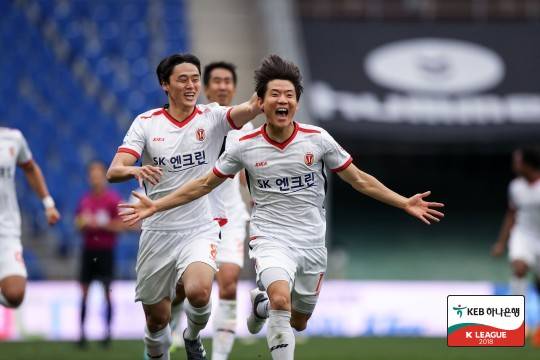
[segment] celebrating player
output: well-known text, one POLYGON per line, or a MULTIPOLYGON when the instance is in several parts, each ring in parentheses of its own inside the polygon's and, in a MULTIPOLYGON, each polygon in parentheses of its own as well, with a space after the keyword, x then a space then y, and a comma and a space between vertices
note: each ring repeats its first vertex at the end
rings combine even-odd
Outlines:
MULTIPOLYGON (((161 198, 181 185, 206 173, 217 159, 224 137, 229 130, 239 128, 260 113, 255 96, 248 102, 230 108, 222 107, 216 104, 196 105, 200 90, 200 63, 197 57, 190 54, 176 54, 163 59, 157 68, 158 81, 168 97, 168 107, 150 110, 136 117, 112 163, 107 174, 109 181, 121 181, 134 178, 143 184, 149 197, 153 199, 161 198), (133 165, 142 155, 142 167, 133 165)), ((171 341, 169 322, 176 284, 180 281, 188 301, 185 307, 188 323, 183 335, 188 359, 207 359, 198 333, 206 326, 211 311, 210 296, 215 269, 219 227, 210 215, 207 199, 200 199, 185 206, 155 215, 143 222, 136 268, 136 300, 142 302, 146 317, 145 348, 146 354, 151 358, 169 359, 169 348, 171 341)))
POLYGON ((248 329, 253 333, 259 332, 268 317, 269 323, 267 334, 268 345, 273 359, 294 359, 295 338, 292 329, 304 330, 316 304, 326 268, 327 255, 325 245, 325 166, 335 172, 359 192, 400 209, 428 224, 432 221, 438 221, 444 215, 435 209, 444 204, 423 201, 429 192, 406 198, 390 190, 374 178, 353 165, 351 156, 322 128, 298 123, 293 120, 302 91, 301 76, 297 66, 273 54, 265 59, 255 74, 258 104, 266 116, 266 124, 242 137, 228 148, 220 157, 211 173, 188 183, 166 196, 152 200, 139 194, 140 203, 120 205, 126 209, 120 214, 127 223, 134 222, 174 207, 189 203, 210 192, 227 178, 244 168, 247 172, 251 193, 255 204, 250 223, 250 257, 255 259, 258 284, 268 295, 257 289, 252 290, 253 313, 248 320, 248 329))
MULTIPOLYGON (((220 224, 221 241, 218 246, 216 259, 219 267, 216 277, 219 287, 219 302, 213 320, 212 360, 226 360, 232 349, 235 336, 237 317, 236 291, 240 270, 243 265, 244 251, 244 242, 246 238, 246 223, 249 218, 247 208, 242 199, 241 190, 240 176, 236 176, 233 180, 225 182, 209 194, 210 204, 213 218, 220 224)), ((222 106, 230 106, 236 92, 237 76, 234 64, 225 62, 214 62, 205 66, 203 74, 203 81, 205 94, 209 102, 216 102, 222 106)), ((172 313, 171 326, 173 337, 173 350, 182 345, 182 338, 178 330, 180 322, 181 308, 184 297, 179 286, 177 295, 172 304, 172 313)), ((226 141, 228 147, 232 139, 238 138, 243 132, 233 130, 227 134, 226 141)), ((242 130, 248 127, 253 130, 251 123, 247 123, 242 130)))
POLYGON ((41 199, 45 210, 45 215, 49 224, 53 225, 60 219, 60 215, 56 207, 53 199, 50 195, 44 178, 40 168, 33 158, 25 138, 19 130, 0 127, 0 198, 2 199, 0 211, 0 305, 11 308, 17 308, 22 303, 25 293, 27 273, 22 255, 21 232, 21 222, 15 187, 15 175, 16 165, 21 167, 30 185, 34 191, 41 199))
MULTIPOLYGON (((513 169, 517 176, 509 185, 509 204, 498 239, 492 249, 492 255, 499 256, 503 254, 508 243, 508 254, 513 274, 510 283, 510 292, 515 295, 525 295, 527 287, 527 275, 530 270, 534 272, 537 291, 540 293, 540 147, 525 147, 517 150, 513 153, 513 169)), ((540 346, 540 326, 533 335, 533 342, 535 346, 540 346)))

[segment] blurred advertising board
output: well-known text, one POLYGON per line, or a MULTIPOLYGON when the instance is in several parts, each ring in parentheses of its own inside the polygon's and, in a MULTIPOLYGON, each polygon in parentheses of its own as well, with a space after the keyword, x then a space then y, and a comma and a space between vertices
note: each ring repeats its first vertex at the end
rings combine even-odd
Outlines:
MULTIPOLYGON (((305 334, 309 336, 333 336, 346 337, 369 336, 412 336, 445 337, 447 329, 447 295, 489 295, 504 291, 488 282, 392 281, 351 281, 329 280, 324 282, 319 301, 305 334)), ((26 298, 21 308, 16 311, 0 307, 0 340, 44 339, 51 340, 76 340, 79 335, 79 319, 80 291, 77 282, 30 282, 27 289, 26 298)), ((112 284, 112 294, 114 304, 113 337, 120 339, 143 338, 144 318, 141 305, 134 302, 134 282, 119 281, 112 284)), ((104 308, 102 288, 97 284, 93 284, 90 290, 87 314, 87 336, 92 339, 99 339, 104 334, 103 318, 104 308)), ((243 280, 238 287, 238 336, 248 336, 245 320, 250 311, 249 292, 254 284, 243 280)), ((202 335, 209 336, 213 327, 209 324, 202 335)), ((213 305, 218 305, 216 287, 213 293, 213 305)))
POLYGON ((406 143, 491 143, 537 141, 540 135, 540 72, 538 68, 540 48, 536 45, 540 24, 533 22, 400 22, 328 20, 304 19, 302 25, 311 81, 309 95, 311 114, 321 125, 340 140, 349 140, 343 145, 358 146, 364 141, 394 141, 406 143))

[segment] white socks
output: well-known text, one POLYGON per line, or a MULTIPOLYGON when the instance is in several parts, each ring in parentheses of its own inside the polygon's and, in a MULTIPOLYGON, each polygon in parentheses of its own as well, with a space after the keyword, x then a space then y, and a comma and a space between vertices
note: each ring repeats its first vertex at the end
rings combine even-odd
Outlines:
POLYGON ((269 316, 267 332, 267 340, 271 355, 273 360, 293 360, 294 358, 295 340, 293 331, 290 322, 291 314, 289 311, 275 310, 269 310, 269 316))
POLYGON ((237 318, 237 304, 236 300, 228 300, 220 299, 218 305, 213 322, 212 356, 211 360, 226 360, 232 349, 235 337, 237 318))
POLYGON ((171 330, 168 324, 166 327, 158 331, 153 333, 149 331, 148 327, 145 327, 145 335, 144 339, 145 347, 145 351, 149 359, 169 360, 169 348, 171 344, 171 330))
POLYGON ((184 337, 189 340, 193 340, 197 339, 198 335, 201 330, 205 328, 211 313, 211 300, 204 306, 199 308, 193 307, 187 300, 184 305, 187 319, 187 327, 184 333, 184 337))
POLYGON ((179 302, 181 303, 171 306, 171 319, 169 325, 170 323, 171 330, 173 333, 177 332, 180 323, 183 305, 183 302, 179 302))
POLYGON ((512 276, 510 280, 510 293, 513 295, 526 295, 528 280, 527 282, 527 277, 519 278, 515 276, 512 276))

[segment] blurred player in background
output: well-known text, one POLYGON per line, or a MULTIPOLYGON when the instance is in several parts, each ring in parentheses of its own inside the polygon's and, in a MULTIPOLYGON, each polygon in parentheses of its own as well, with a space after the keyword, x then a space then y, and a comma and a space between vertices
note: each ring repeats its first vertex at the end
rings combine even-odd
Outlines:
POLYGON ((444 215, 433 208, 444 204, 423 201, 429 192, 406 198, 390 190, 373 177, 363 172, 353 165, 351 156, 322 128, 298 123, 293 121, 302 89, 300 72, 297 66, 274 55, 265 58, 255 75, 258 104, 266 116, 266 124, 235 141, 219 158, 213 170, 204 176, 191 181, 163 198, 151 200, 143 195, 137 195, 142 201, 137 204, 121 204, 126 210, 120 214, 126 222, 135 222, 161 211, 186 204, 210 192, 227 178, 245 168, 254 202, 250 225, 250 257, 255 259, 258 284, 268 295, 258 289, 252 290, 253 313, 248 320, 248 329, 253 333, 259 332, 268 317, 267 341, 273 359, 293 359, 295 346, 294 329, 303 331, 316 305, 326 267, 325 233, 326 229, 324 204, 326 179, 325 166, 337 173, 357 191, 400 209, 428 224, 444 215))
POLYGON ((127 228, 118 216, 118 205, 120 201, 120 195, 108 188, 105 164, 99 161, 92 161, 88 166, 88 182, 91 190, 83 196, 79 202, 75 222, 83 237, 83 246, 81 254, 81 263, 80 282, 82 293, 80 316, 80 336, 79 345, 84 348, 87 344, 85 333, 86 305, 89 287, 92 281, 96 280, 102 283, 106 302, 105 320, 106 326, 106 331, 103 341, 103 346, 109 346, 111 338, 111 323, 113 314, 110 287, 114 274, 114 252, 117 241, 117 233, 127 228))
MULTIPOLYGON (((492 255, 501 256, 505 251, 508 244, 508 254, 512 270, 512 277, 510 281, 510 292, 515 295, 525 295, 528 283, 527 276, 529 272, 533 272, 537 291, 540 296, 540 147, 524 147, 514 151, 512 164, 514 172, 518 177, 510 182, 508 192, 509 204, 498 239, 492 249, 492 255)), ((533 335, 533 342, 536 346, 540 346, 540 326, 533 335)))
MULTIPOLYGON (((236 176, 235 178, 224 183, 209 194, 210 205, 213 218, 219 223, 221 240, 218 246, 217 259, 219 270, 216 274, 219 290, 219 301, 213 322, 212 360, 226 360, 233 347, 237 320, 237 306, 236 299, 237 287, 240 271, 243 266, 244 252, 244 244, 246 237, 246 227, 249 216, 246 205, 242 199, 241 188, 241 176, 236 176)), ((209 103, 216 102, 222 106, 230 106, 236 92, 237 78, 236 69, 233 64, 225 62, 214 62, 205 66, 203 74, 204 91, 209 103)), ((180 322, 181 308, 184 297, 181 291, 173 301, 171 327, 173 334, 173 349, 182 346, 182 337, 178 330, 180 322)), ((228 133, 225 140, 228 145, 232 138, 238 138, 243 132, 233 130, 228 133)), ((241 130, 253 129, 252 125, 248 122, 241 130)))
POLYGON ((0 127, 0 256, 0 304, 6 307, 13 308, 19 307, 23 300, 25 293, 27 273, 22 254, 21 231, 21 221, 15 186, 15 176, 16 166, 21 167, 31 187, 41 200, 43 204, 47 221, 51 226, 59 221, 60 216, 53 199, 50 195, 44 178, 40 168, 33 159, 32 154, 24 137, 19 130, 0 127))
MULTIPOLYGON (((210 170, 218 156, 225 135, 232 129, 238 129, 260 113, 254 95, 250 101, 230 108, 222 107, 216 104, 204 105, 196 104, 200 91, 201 84, 200 60, 191 54, 174 54, 162 60, 156 70, 160 85, 168 97, 168 103, 165 107, 151 110, 137 116, 112 162, 107 175, 109 181, 122 181, 135 178, 144 185, 147 195, 154 199, 162 197, 190 180, 198 178, 210 170), (142 157, 142 166, 133 166, 142 157)), ((215 272, 219 227, 211 216, 207 198, 157 215, 143 221, 136 268, 136 300, 142 302, 146 318, 145 353, 150 358, 169 359, 171 302, 176 297, 176 286, 178 282, 188 301, 183 306, 189 323, 183 333, 187 359, 206 359, 206 354, 198 333, 207 325, 211 310, 210 296, 215 272)))

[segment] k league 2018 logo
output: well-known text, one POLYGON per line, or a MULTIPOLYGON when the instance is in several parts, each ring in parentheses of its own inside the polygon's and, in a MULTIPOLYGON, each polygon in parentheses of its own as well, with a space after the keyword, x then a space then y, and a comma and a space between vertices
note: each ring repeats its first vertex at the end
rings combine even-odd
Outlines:
POLYGON ((492 295, 474 296, 470 295, 460 296, 449 295, 447 299, 447 340, 448 346, 525 346, 524 296, 498 296, 492 295))

